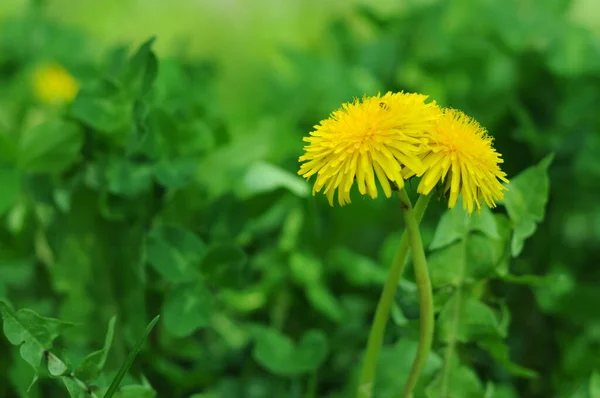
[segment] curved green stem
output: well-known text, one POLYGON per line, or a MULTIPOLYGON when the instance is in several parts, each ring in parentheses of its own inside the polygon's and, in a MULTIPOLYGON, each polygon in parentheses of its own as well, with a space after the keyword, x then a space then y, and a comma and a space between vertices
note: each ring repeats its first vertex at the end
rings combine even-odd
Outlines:
MULTIPOLYGON (((384 334, 387 323, 399 282, 403 273, 409 248, 409 241, 407 232, 405 231, 402 236, 389 273, 378 303, 368 339, 367 346, 365 352, 358 390, 358 398, 371 398, 372 394, 377 360, 383 341, 384 334)), ((421 195, 414 208, 414 213, 418 222, 420 222, 429 202, 430 196, 425 196, 421 195)))
POLYGON ((412 395, 412 391, 417 383, 421 372, 425 364, 431 348, 434 330, 434 313, 432 289, 429 274, 418 223, 415 213, 407 194, 404 190, 399 190, 399 196, 402 206, 407 231, 412 252, 413 263, 418 290, 420 310, 420 327, 419 344, 416 357, 403 392, 403 398, 410 398, 412 395))

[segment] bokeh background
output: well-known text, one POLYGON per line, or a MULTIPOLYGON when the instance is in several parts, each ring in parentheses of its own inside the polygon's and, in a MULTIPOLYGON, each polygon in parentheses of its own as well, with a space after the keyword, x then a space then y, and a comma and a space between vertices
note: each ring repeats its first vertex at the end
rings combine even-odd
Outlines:
MULTIPOLYGON (((350 206, 330 208, 322 196, 311 197, 309 185, 296 176, 303 135, 345 101, 379 92, 404 90, 426 93, 442 105, 463 109, 487 127, 505 161, 503 168, 511 178, 554 152, 550 173, 550 196, 544 220, 510 266, 512 275, 533 277, 482 280, 482 291, 492 290, 510 312, 507 342, 511 360, 539 376, 508 369, 467 341, 456 356, 470 369, 467 383, 459 378, 451 397, 600 397, 600 367, 600 3, 596 0, 414 0, 408 1, 77 0, 1 0, 0 5, 0 296, 15 306, 78 324, 61 335, 53 346, 74 364, 103 344, 109 319, 117 314, 114 341, 98 386, 110 380, 151 318, 160 313, 163 317, 133 366, 128 383, 143 386, 126 397, 196 397, 350 397, 374 308, 402 227, 399 208, 395 200, 363 200, 356 194, 350 206), (45 98, 36 79, 51 65, 60 65, 73 79, 58 77, 57 89, 65 98, 45 98), (77 98, 71 99, 69 84, 79 88, 77 98)), ((409 273, 401 288, 381 360, 378 397, 396 396, 412 359, 416 321, 414 284, 409 273)), ((0 338, 0 397, 64 397, 65 386, 45 376, 26 393, 34 373, 7 339, 0 338)), ((430 242, 445 204, 434 200, 423 225, 424 240, 430 242)))

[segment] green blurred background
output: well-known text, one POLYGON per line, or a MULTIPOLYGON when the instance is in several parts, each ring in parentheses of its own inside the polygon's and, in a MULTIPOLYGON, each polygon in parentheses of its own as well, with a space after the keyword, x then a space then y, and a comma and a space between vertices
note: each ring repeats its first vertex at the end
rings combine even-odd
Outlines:
MULTIPOLYGON (((393 200, 362 200, 356 194, 350 206, 330 208, 322 195, 310 197, 310 187, 295 175, 304 134, 343 103, 366 94, 402 90, 426 93, 442 105, 460 108, 486 125, 505 161, 503 168, 511 178, 551 153, 556 154, 550 168, 550 195, 545 219, 510 266, 512 275, 537 275, 510 283, 491 276, 478 281, 481 290, 503 301, 511 314, 507 340, 511 361, 539 373, 535 379, 502 365, 467 340, 456 357, 470 370, 465 380, 457 376, 453 397, 600 397, 600 369, 600 155, 600 3, 596 0, 316 1, 83 0, 7 1, 0 2, 0 296, 15 306, 78 324, 56 340, 54 347, 76 365, 86 354, 101 347, 110 317, 118 315, 114 343, 98 385, 107 385, 152 316, 162 313, 162 320, 138 358, 127 383, 146 387, 127 396, 193 397, 350 397, 372 316, 401 228, 399 205, 393 200), (58 106, 37 99, 32 78, 35 69, 50 62, 63 65, 82 86, 75 102, 58 106), (132 56, 153 35, 157 41, 132 56)), ((415 348, 417 318, 414 287, 410 273, 401 287, 381 360, 376 398, 398 396, 415 348)), ((26 393, 34 372, 4 337, 0 341, 0 397, 66 397, 65 387, 45 376, 26 393)), ((423 225, 424 240, 430 242, 445 204, 434 200, 423 225)), ((417 396, 435 397, 423 384, 417 396)))

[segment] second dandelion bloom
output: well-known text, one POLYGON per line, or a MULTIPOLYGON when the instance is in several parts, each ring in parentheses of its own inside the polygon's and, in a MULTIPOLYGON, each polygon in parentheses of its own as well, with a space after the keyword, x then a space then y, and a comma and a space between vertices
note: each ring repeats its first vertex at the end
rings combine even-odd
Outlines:
POLYGON ((444 184, 444 190, 448 197, 448 207, 455 207, 459 193, 462 197, 463 207, 471 214, 475 207, 480 208, 482 200, 490 207, 495 207, 495 201, 503 199, 506 188, 501 182, 507 183, 506 174, 498 167, 503 161, 500 154, 492 147, 492 137, 488 136, 486 131, 477 121, 458 110, 450 109, 444 109, 441 116, 437 122, 436 128, 432 130, 430 140, 423 158, 423 162, 427 169, 423 175, 417 190, 422 194, 429 194, 440 181, 444 184))
POLYGON ((421 159, 426 132, 434 128, 441 111, 435 103, 425 103, 427 96, 421 94, 388 92, 387 94, 368 97, 345 104, 317 126, 310 136, 303 139, 309 144, 304 148, 306 153, 300 157, 301 166, 299 174, 307 178, 317 175, 312 194, 323 190, 332 206, 336 189, 339 205, 351 202, 350 191, 355 181, 361 194, 374 198, 378 197, 377 179, 386 197, 391 197, 393 185, 401 189, 404 185, 404 175, 421 175, 426 169, 421 159))

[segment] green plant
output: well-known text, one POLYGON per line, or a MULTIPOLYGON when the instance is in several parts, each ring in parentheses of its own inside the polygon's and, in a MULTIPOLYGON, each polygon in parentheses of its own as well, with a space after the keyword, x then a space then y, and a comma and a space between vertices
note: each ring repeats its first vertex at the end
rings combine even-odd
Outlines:
MULTIPOLYGON (((597 396, 599 367, 596 250, 599 238, 597 201, 599 104, 597 34, 585 27, 582 15, 593 18, 595 10, 581 2, 416 2, 385 11, 360 6, 341 16, 332 11, 318 40, 301 47, 288 44, 271 59, 252 47, 232 65, 206 53, 184 56, 161 36, 156 39, 172 52, 155 53, 153 42, 139 35, 137 49, 126 45, 99 46, 88 34, 68 28, 37 6, 0 22, 0 297, 10 312, 44 325, 42 348, 52 342, 49 359, 26 350, 27 358, 42 365, 34 385, 34 367, 23 358, 4 317, 4 338, 0 338, 0 396, 63 397, 74 380, 61 364, 76 370, 90 352, 103 351, 111 318, 117 316, 111 348, 99 375, 90 385, 107 388, 155 313, 162 317, 124 379, 121 390, 130 397, 352 397, 359 381, 360 362, 377 303, 404 228, 398 201, 353 199, 352 206, 331 209, 324 198, 310 198, 310 188, 296 174, 303 136, 342 102, 388 90, 426 93, 443 105, 463 109, 489 129, 511 183, 505 199, 496 210, 467 217, 461 209, 448 210, 434 192, 420 226, 433 286, 437 333, 414 396, 587 398, 597 396), (71 103, 48 104, 37 98, 31 82, 38 65, 60 64, 80 83, 78 95, 71 103), (253 64, 252 74, 241 65, 253 64)), ((399 396, 417 351, 419 313, 414 275, 408 267, 393 299, 375 376, 375 397, 399 396)), ((407 195, 416 199, 416 183, 406 183, 407 195)), ((105 354, 97 354, 91 364, 95 370, 105 354)))

